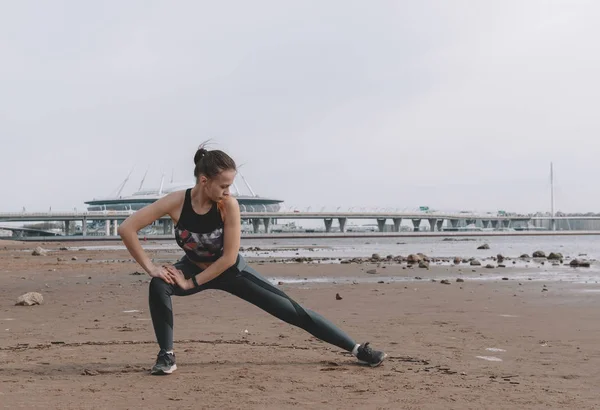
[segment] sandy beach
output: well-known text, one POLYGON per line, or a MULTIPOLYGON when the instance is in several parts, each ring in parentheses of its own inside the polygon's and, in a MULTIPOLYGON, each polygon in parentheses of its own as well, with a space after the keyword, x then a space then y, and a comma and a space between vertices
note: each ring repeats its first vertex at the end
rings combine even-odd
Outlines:
MULTIPOLYGON (((352 264, 326 263, 271 263, 251 260, 251 265, 267 278, 278 278, 280 288, 304 306, 313 309, 340 326, 359 342, 369 341, 390 355, 378 369, 361 366, 348 354, 274 318, 255 307, 228 294, 212 290, 184 298, 174 298, 177 372, 168 377, 153 377, 148 374, 158 352, 148 311, 147 298, 149 278, 124 250, 59 250, 80 244, 0 242, 0 408, 67 408, 71 409, 156 408, 233 408, 281 409, 288 408, 443 409, 600 409, 600 284, 534 280, 538 266, 495 268, 430 264, 429 270, 395 262, 352 264), (18 297, 27 292, 40 292, 44 298, 42 306, 14 306, 18 297), (49 251, 45 256, 31 256, 31 252, 38 244, 49 251), (309 279, 326 276, 335 280, 315 283, 309 279), (530 271, 533 280, 515 279, 530 271), (507 278, 480 281, 486 276, 507 278), (388 277, 406 279, 391 282, 388 277), (336 277, 356 280, 336 281, 336 277)), ((151 256, 161 262, 176 261, 182 253, 151 251, 151 256)))

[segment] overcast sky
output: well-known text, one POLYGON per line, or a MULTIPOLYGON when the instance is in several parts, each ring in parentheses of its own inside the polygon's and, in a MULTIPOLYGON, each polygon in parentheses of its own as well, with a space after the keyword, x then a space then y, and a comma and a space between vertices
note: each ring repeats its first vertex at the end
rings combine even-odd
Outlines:
POLYGON ((193 156, 199 143, 209 138, 242 165, 242 172, 257 193, 282 199, 289 205, 314 208, 340 206, 414 208, 425 204, 435 209, 527 212, 550 209, 549 166, 554 161, 557 209, 565 211, 600 211, 600 113, 600 2, 516 0, 472 1, 305 1, 31 1, 0 2, 0 211, 84 208, 83 201, 112 194, 133 168, 132 177, 122 193, 135 192, 147 168, 146 188, 159 185, 162 172, 180 182, 193 182, 193 156))

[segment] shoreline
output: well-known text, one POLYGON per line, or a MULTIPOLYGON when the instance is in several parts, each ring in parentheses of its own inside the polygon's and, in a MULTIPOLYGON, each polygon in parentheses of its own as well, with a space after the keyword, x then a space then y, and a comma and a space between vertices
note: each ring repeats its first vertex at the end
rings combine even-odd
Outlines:
MULTIPOLYGON (((283 239, 341 239, 346 238, 350 239, 359 238, 425 238, 429 237, 434 238, 443 237, 454 238, 501 237, 534 237, 557 236, 600 236, 600 231, 478 231, 461 232, 451 231, 445 231, 439 232, 378 232, 360 233, 356 232, 348 233, 276 233, 266 234, 262 233, 254 234, 242 234, 241 239, 246 240, 283 239)), ((21 238, 5 237, 0 237, 0 245, 5 241, 38 242, 72 242, 121 241, 120 236, 38 236, 36 237, 25 237, 21 238)), ((140 240, 159 241, 173 240, 173 235, 161 235, 143 236, 138 237, 140 240)))

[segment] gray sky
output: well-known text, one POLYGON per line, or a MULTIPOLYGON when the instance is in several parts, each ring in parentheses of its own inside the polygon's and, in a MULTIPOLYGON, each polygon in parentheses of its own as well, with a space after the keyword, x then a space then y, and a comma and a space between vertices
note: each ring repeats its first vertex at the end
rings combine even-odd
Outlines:
POLYGON ((20 1, 0 2, 0 173, 2 180, 1 210, 83 209, 83 200, 111 194, 135 166, 126 194, 136 190, 147 168, 146 187, 159 185, 161 172, 178 181, 193 181, 193 156, 198 144, 209 137, 239 163, 246 178, 260 195, 280 197, 289 205, 318 208, 343 206, 413 208, 423 204, 439 210, 524 211, 549 210, 549 163, 554 161, 557 209, 565 211, 600 211, 600 191, 595 183, 600 171, 600 121, 598 115, 600 88, 600 2, 567 0, 561 1, 266 1, 20 1))

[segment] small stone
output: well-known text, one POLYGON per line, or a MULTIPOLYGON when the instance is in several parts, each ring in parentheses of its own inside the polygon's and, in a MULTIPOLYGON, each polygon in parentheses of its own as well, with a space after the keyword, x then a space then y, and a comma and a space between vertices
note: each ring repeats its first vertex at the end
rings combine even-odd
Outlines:
POLYGON ((458 257, 455 257, 453 262, 454 262, 455 265, 457 265, 461 263, 462 262, 462 258, 458 257))
POLYGON ((366 273, 369 274, 376 274, 378 273, 376 269, 369 269, 371 270, 367 270, 366 273))
POLYGON ((485 268, 490 269, 496 268, 495 267, 495 266, 491 264, 487 264, 485 267, 485 268))
POLYGON ((510 279, 507 277, 503 277, 502 280, 508 281, 510 279))
POLYGON ((443 280, 441 280, 440 283, 443 284, 450 285, 450 281, 445 279, 443 280))
POLYGON ((464 279, 460 278, 458 278, 457 277, 456 282, 464 282, 464 279))
POLYGON ((533 253, 533 257, 536 258, 546 258, 546 256, 544 252, 539 250, 533 253))
POLYGON ((46 256, 48 251, 38 246, 32 251, 32 255, 35 256, 46 256))
POLYGON ((481 262, 476 259, 474 259, 470 261, 470 265, 473 266, 481 266, 481 262))
POLYGON ((485 250, 490 249, 489 245, 487 244, 488 243, 484 244, 478 247, 477 249, 480 250, 485 250))
POLYGON ((336 300, 342 300, 342 297, 338 294, 340 293, 336 293, 336 300))
POLYGON ((429 269, 429 263, 424 261, 420 261, 418 266, 420 267, 418 268, 424 268, 429 269))
POLYGON ((43 297, 40 293, 34 292, 29 292, 25 294, 20 296, 17 300, 16 304, 14 305, 26 306, 39 305, 43 303, 43 297))
POLYGON ((77 260, 77 256, 76 258, 75 256, 71 258, 72 261, 76 261, 77 260))

